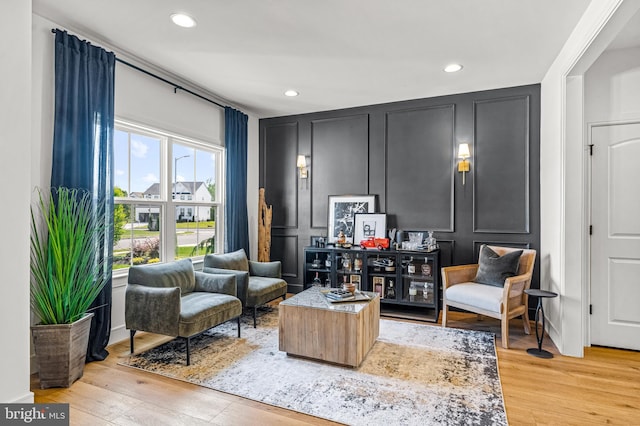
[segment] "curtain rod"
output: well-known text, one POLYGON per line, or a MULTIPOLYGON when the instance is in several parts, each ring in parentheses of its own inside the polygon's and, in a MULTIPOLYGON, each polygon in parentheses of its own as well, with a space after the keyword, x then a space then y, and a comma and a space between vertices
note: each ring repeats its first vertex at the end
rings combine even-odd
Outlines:
MULTIPOLYGON (((151 72, 137 66, 124 60, 120 59, 116 55, 115 60, 140 72, 157 79, 169 85, 173 86, 175 94, 179 90, 183 91, 215 105, 221 108, 226 108, 226 106, 205 97, 188 89, 183 87, 168 80, 151 72)), ((58 31, 63 31, 58 29, 51 29, 51 32, 55 34, 58 31)))

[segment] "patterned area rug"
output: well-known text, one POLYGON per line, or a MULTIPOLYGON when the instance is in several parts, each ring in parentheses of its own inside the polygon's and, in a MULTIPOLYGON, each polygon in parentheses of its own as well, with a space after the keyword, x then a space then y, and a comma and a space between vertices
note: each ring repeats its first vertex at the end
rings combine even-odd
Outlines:
POLYGON ((507 425, 497 365, 494 335, 490 333, 452 329, 386 320, 380 321, 380 336, 361 366, 355 369, 289 356, 278 350, 278 310, 273 309, 260 316, 257 329, 253 329, 251 318, 243 317, 242 339, 236 339, 236 323, 223 324, 192 340, 191 365, 185 366, 185 347, 183 339, 176 339, 125 360, 122 364, 280 407, 351 425, 507 425))

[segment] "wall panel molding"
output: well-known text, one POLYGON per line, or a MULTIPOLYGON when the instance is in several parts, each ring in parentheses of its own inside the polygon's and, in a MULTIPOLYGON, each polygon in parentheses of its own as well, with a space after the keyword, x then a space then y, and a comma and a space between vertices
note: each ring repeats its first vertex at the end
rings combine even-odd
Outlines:
POLYGON ((299 269, 298 235, 272 235, 272 245, 271 250, 272 254, 271 258, 280 260, 282 264, 282 276, 286 278, 291 278, 296 279, 299 275, 299 269))
POLYGON ((389 111, 385 115, 386 124, 385 151, 385 212, 393 216, 392 225, 404 229, 420 229, 449 232, 454 232, 454 161, 453 157, 455 150, 455 104, 445 104, 417 108, 389 111))
POLYGON ((298 150, 298 122, 289 122, 264 126, 262 138, 261 167, 262 185, 264 186, 267 203, 273 206, 272 229, 298 229, 298 184, 297 171, 295 167, 298 150), (295 150, 290 148, 294 146, 295 150))
POLYGON ((529 242, 521 241, 520 242, 514 241, 495 241, 473 240, 473 252, 476 260, 477 260, 480 252, 480 247, 484 244, 495 246, 499 246, 520 249, 527 249, 531 248, 531 244, 529 242))
POLYGON ((350 194, 369 194, 369 178, 369 114, 359 114, 311 121, 311 201, 310 205, 311 229, 326 229, 328 216, 327 212, 329 195, 350 194), (325 167, 328 163, 332 167, 325 167))
POLYGON ((471 169, 474 184, 473 207, 473 231, 481 233, 530 233, 530 95, 521 96, 499 97, 473 101, 473 126, 474 138, 471 169))

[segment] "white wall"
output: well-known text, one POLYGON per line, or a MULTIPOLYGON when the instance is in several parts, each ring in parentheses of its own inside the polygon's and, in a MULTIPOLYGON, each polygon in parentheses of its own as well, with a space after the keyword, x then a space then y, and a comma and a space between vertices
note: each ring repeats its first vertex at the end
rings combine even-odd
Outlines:
POLYGON ((587 293, 587 260, 586 149, 584 135, 583 73, 596 59, 621 28, 640 6, 640 2, 633 0, 600 0, 591 3, 542 81, 541 99, 541 288, 557 292, 561 296, 545 303, 549 327, 548 332, 562 354, 581 357, 586 343, 587 293))
POLYGON ((3 355, 0 365, 0 401, 7 403, 33 403, 33 395, 30 391, 29 364, 30 341, 29 262, 29 240, 30 174, 31 96, 31 1, 8 0, 3 2, 4 9, 12 13, 3 13, 0 19, 0 56, 3 62, 0 84, 1 101, 0 108, 0 179, 6 188, 12 186, 11 209, 3 209, 0 215, 0 233, 5 243, 0 248, 0 268, 3 272, 2 283, 0 287, 0 322, 2 326, 3 355))
POLYGON ((247 194, 250 247, 250 258, 257 261, 257 253, 258 217, 259 177, 259 119, 250 115, 248 122, 248 151, 247 176, 247 194))
MULTIPOLYGON (((220 146, 224 146, 224 109, 182 91, 174 92, 173 87, 143 74, 123 64, 116 63, 115 78, 115 113, 117 118, 153 127, 220 146)), ((51 32, 51 28, 63 28, 57 24, 37 15, 33 15, 33 100, 34 106, 33 129, 32 186, 48 187, 50 178, 53 125, 54 75, 54 36, 51 32)), ((248 204, 252 253, 257 239, 257 225, 251 225, 257 214, 258 182, 257 172, 258 156, 258 119, 249 114, 248 143, 248 204)), ((113 293, 111 343, 128 338, 124 323, 124 292, 126 284, 126 276, 119 275, 113 279, 113 293)), ((90 40, 95 44, 115 52, 117 57, 147 69, 149 65, 137 63, 136 59, 119 54, 117 50, 98 40, 90 40)), ((156 68, 151 71, 173 82, 197 92, 186 83, 166 75, 156 68)), ((80 34, 70 31, 81 38, 87 38, 80 34)), ((202 94, 210 99, 210 95, 202 94)))
POLYGON ((636 120, 640 119, 640 48, 630 48, 608 51, 604 52, 585 73, 585 123, 608 122, 615 121, 636 120))

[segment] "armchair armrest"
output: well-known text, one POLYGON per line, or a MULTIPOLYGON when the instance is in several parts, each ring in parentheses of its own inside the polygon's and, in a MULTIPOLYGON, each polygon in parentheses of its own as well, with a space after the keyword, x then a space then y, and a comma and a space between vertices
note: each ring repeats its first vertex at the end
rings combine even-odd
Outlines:
POLYGON ((247 298, 249 276, 249 272, 245 271, 241 271, 229 269, 206 267, 204 267, 202 272, 206 274, 218 274, 231 275, 235 277, 236 283, 236 297, 241 300, 243 307, 245 306, 247 298))
POLYGON ((127 329, 137 330, 141 330, 168 335, 179 335, 178 327, 181 307, 181 291, 179 287, 152 287, 136 284, 128 284, 125 293, 125 321, 127 329))
POLYGON ((251 276, 256 276, 272 278, 281 278, 281 261, 263 262, 249 261, 249 272, 251 276))
POLYGON ((523 291, 529 288, 532 276, 531 273, 524 274, 506 278, 505 280, 503 294, 503 301, 508 302, 507 311, 509 311, 513 306, 522 305, 528 306, 528 295, 523 291))
POLYGON ((478 264, 471 264, 467 265, 462 265, 446 267, 442 267, 443 288, 445 289, 453 285, 462 283, 472 281, 476 275, 478 267, 478 264))
POLYGON ((214 274, 196 271, 195 274, 195 291, 218 293, 226 294, 237 297, 237 293, 236 276, 232 274, 214 274))

